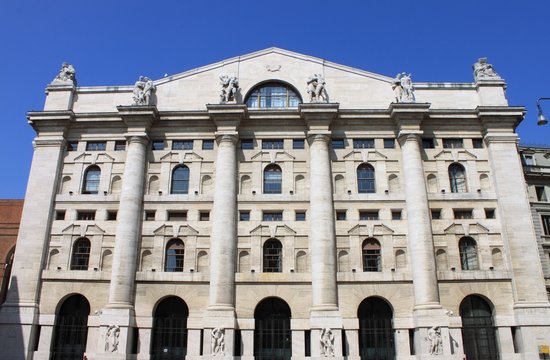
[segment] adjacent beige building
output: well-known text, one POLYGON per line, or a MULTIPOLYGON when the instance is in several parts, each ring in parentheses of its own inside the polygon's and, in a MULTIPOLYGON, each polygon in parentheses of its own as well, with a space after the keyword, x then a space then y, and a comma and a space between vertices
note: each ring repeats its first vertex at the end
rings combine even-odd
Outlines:
POLYGON ((27 114, 37 136, 8 297, 0 312, 0 339, 5 359, 192 359, 214 358, 270 359, 345 358, 354 359, 537 359, 550 343, 550 310, 514 130, 524 115, 524 107, 508 106, 504 81, 484 58, 474 65, 474 83, 414 83, 408 73, 392 78, 275 48, 271 48, 153 81, 142 76, 134 86, 76 87, 75 69, 67 63, 48 87, 44 110, 27 114))

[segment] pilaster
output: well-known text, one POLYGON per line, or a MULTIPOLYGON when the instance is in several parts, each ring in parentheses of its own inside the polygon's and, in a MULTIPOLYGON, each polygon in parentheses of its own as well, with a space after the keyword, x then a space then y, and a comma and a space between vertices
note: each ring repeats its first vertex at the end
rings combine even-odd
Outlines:
POLYGON ((45 261, 46 249, 49 245, 49 237, 55 202, 55 196, 63 163, 63 157, 66 145, 65 134, 70 125, 74 120, 74 114, 70 111, 47 111, 43 112, 29 112, 28 121, 37 133, 34 143, 34 153, 29 177, 12 270, 12 277, 6 300, 0 309, 0 342, 3 356, 14 360, 26 358, 31 353, 30 347, 36 336, 39 312, 38 307, 38 298, 41 286, 40 277, 45 261))

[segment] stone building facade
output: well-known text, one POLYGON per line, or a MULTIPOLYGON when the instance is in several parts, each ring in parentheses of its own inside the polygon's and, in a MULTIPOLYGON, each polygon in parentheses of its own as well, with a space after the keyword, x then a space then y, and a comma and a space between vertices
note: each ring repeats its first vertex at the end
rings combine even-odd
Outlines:
POLYGON ((550 311, 514 131, 524 114, 524 108, 507 105, 505 82, 483 58, 474 65, 474 83, 413 83, 409 73, 392 78, 279 49, 272 48, 153 81, 141 76, 134 86, 76 87, 75 69, 66 63, 48 89, 44 110, 27 114, 37 135, 10 290, 0 313, 0 341, 8 359, 179 359, 183 358, 302 359, 324 357, 346 359, 535 359, 550 341, 550 311))
POLYGON ((541 260, 548 296, 550 297, 550 147, 534 146, 520 146, 519 150, 522 160, 525 178, 527 185, 529 199, 531 206, 531 212, 538 243, 541 260))
POLYGON ((0 200, 0 304, 4 301, 7 292, 15 248, 20 223, 23 204, 23 200, 0 200))

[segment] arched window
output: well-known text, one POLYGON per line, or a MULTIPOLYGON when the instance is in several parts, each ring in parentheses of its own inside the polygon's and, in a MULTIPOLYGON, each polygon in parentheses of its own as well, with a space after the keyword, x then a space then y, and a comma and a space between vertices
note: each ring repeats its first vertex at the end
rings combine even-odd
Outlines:
POLYGON ((462 165, 457 163, 453 163, 448 167, 449 176, 451 191, 453 193, 458 193, 467 192, 467 188, 466 175, 465 169, 462 165))
POLYGON ((172 175, 171 194, 188 194, 190 172, 188 167, 184 165, 181 165, 176 167, 173 171, 172 175))
POLYGON ((11 275, 11 271, 12 267, 14 254, 15 250, 14 246, 8 253, 5 259, 4 268, 4 272, 1 280, 0 295, 0 304, 4 303, 7 293, 9 283, 11 275))
POLYGON ((184 253, 185 253, 183 240, 175 238, 171 240, 167 243, 166 249, 165 266, 165 272, 183 272, 184 262, 184 253))
POLYGON ((250 272, 250 256, 248 251, 241 251, 239 254, 239 272, 241 273, 250 272))
POLYGON ((375 173, 374 169, 371 165, 367 164, 360 164, 357 169, 357 175, 358 193, 375 193, 375 173))
POLYGON ((82 190, 82 194, 98 194, 101 174, 101 169, 97 166, 93 165, 93 166, 88 167, 84 175, 84 180, 82 190))
POLYGON ((363 264, 363 272, 377 272, 381 271, 381 248, 380 244, 377 240, 373 238, 369 238, 364 241, 362 246, 363 264))
POLYGON ((344 250, 343 250, 338 253, 338 271, 341 272, 348 272, 350 271, 349 260, 349 255, 348 251, 344 250))
POLYGON ((358 309, 359 329, 359 353, 361 360, 373 359, 382 360, 391 360, 395 359, 395 351, 394 330, 392 324, 393 313, 391 308, 384 300, 375 297, 371 297, 362 301, 358 309))
POLYGON ((208 253, 205 251, 199 251, 198 255, 197 256, 197 272, 208 272, 209 268, 209 260, 208 253))
POLYGON ((492 250, 492 264, 495 269, 499 269, 503 268, 503 256, 501 250, 497 248, 496 248, 492 250))
POLYGON ((305 251, 298 251, 296 256, 296 260, 295 271, 299 273, 301 273, 306 272, 308 268, 307 259, 307 255, 305 251))
POLYGON ((86 238, 80 238, 73 243, 73 247, 70 270, 87 270, 88 268, 90 253, 91 246, 90 241, 86 238))
POLYGON ((266 167, 264 171, 264 194, 282 194, 282 173, 281 168, 277 165, 272 164, 266 167))
POLYGON ((285 108, 298 107, 298 104, 302 102, 300 97, 296 91, 288 85, 281 83, 271 82, 262 84, 254 88, 249 94, 247 98, 246 103, 249 108, 285 108))
POLYGON ((118 176, 114 176, 111 182, 111 193, 114 194, 120 194, 122 185, 122 181, 120 176, 116 175, 118 176))
POLYGON ((478 296, 470 295, 463 300, 460 306, 460 314, 462 321, 462 334, 464 350, 467 359, 478 360, 495 360, 499 359, 495 328, 493 323, 493 319, 491 307, 485 300, 478 296))
POLYGON ((462 270, 477 270, 478 268, 477 249, 475 240, 469 237, 464 237, 459 240, 459 250, 462 270))
POLYGON ((260 302, 257 306, 254 313, 255 322, 254 337, 254 358, 256 359, 290 360, 292 355, 292 340, 290 327, 291 311, 287 303, 280 299, 276 298, 267 298, 260 302))
POLYGON ((263 247, 263 272, 282 272, 282 245, 277 239, 271 239, 266 241, 263 247))
POLYGON ((395 267, 398 269, 405 268, 407 264, 406 254, 404 250, 397 250, 395 253, 395 267))
POLYGON ((157 306, 154 312, 153 318, 152 341, 150 355, 151 353, 151 360, 167 360, 184 359, 187 352, 187 337, 188 333, 187 326, 187 319, 189 315, 189 311, 187 306, 183 300, 178 297, 172 296, 161 301, 157 306))
POLYGON ((90 305, 86 298, 79 294, 71 296, 64 301, 60 307, 56 317, 53 337, 52 341, 51 360, 82 359, 86 349, 87 335, 88 330, 87 323, 90 312, 90 305))
POLYGON ((446 251, 442 249, 438 249, 436 252, 436 258, 437 270, 444 271, 448 270, 447 257, 446 251))
POLYGON ((158 176, 154 175, 149 178, 149 181, 148 194, 153 195, 157 195, 159 190, 159 180, 158 176))

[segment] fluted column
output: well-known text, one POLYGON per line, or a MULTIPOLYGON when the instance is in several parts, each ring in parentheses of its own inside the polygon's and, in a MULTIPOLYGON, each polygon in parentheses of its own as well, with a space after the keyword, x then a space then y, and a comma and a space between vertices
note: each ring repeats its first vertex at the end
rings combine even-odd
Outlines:
POLYGON ((236 225, 237 217, 237 170, 236 145, 238 138, 236 134, 222 134, 216 138, 218 145, 215 172, 216 176, 214 193, 211 238, 210 295, 209 309, 214 310, 234 310, 235 284, 235 261, 237 242, 236 225))
POLYGON ((109 297, 109 308, 133 308, 133 300, 137 255, 137 251, 140 241, 142 213, 144 174, 145 170, 147 137, 143 136, 131 136, 129 139, 118 212, 117 217, 117 225, 109 297))
POLYGON ((311 260, 312 286, 312 310, 337 310, 336 269, 336 248, 332 184, 331 167, 329 151, 329 145, 330 137, 325 134, 317 134, 309 136, 310 148, 310 232, 309 237, 311 260))
POLYGON ((421 307, 439 305, 439 297, 435 261, 433 249, 433 239, 430 215, 419 142, 420 138, 418 134, 410 133, 403 133, 399 138, 402 150, 402 163, 405 182, 406 205, 408 220, 408 241, 411 254, 413 279, 415 299, 415 307, 421 307))

